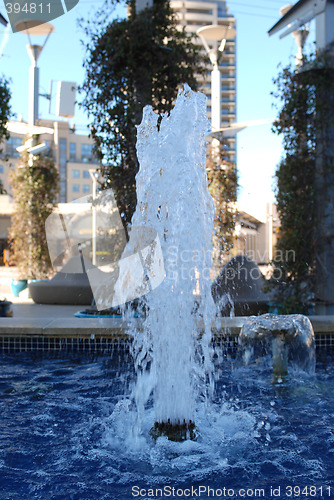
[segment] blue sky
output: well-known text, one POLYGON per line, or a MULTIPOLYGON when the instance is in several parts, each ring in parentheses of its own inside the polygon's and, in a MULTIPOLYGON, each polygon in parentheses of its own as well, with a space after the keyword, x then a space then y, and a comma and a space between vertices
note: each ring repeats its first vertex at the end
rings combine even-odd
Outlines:
MULTIPOLYGON (((297 48, 291 34, 280 41, 278 34, 269 38, 267 31, 279 19, 279 9, 286 3, 279 0, 229 0, 227 4, 231 14, 235 15, 237 22, 237 120, 242 121, 276 117, 277 112, 273 107, 273 99, 270 94, 274 89, 272 81, 277 74, 279 64, 287 65, 294 57, 297 48)), ((281 139, 272 133, 270 124, 246 129, 238 134, 239 199, 241 206, 254 215, 263 218, 265 202, 273 198, 271 190, 275 168, 282 154, 281 139)), ((84 50, 80 42, 84 35, 76 23, 79 17, 89 18, 94 9, 102 4, 102 0, 80 0, 79 4, 65 15, 53 21, 56 30, 49 39, 39 59, 40 75, 40 93, 49 93, 50 80, 76 81, 79 85, 83 80, 84 72, 82 65, 84 50)), ((12 108, 15 113, 23 115, 23 119, 27 120, 28 112, 28 73, 30 62, 26 51, 27 37, 20 33, 12 34, 10 29, 8 39, 4 46, 0 60, 0 73, 11 79, 12 99, 12 108)), ((88 122, 87 118, 77 106, 75 120, 78 132, 84 133, 88 122)), ((56 119, 55 115, 48 113, 49 102, 45 99, 40 97, 40 117, 56 119)), ((120 5, 112 16, 124 16, 125 8, 120 5)), ((0 26, 0 45, 5 42, 6 36, 4 27, 0 26)), ((311 33, 307 43, 309 51, 313 48, 313 30, 311 24, 311 33)), ((4 2, 0 0, 0 12, 5 13, 4 2)), ((42 37, 34 37, 33 43, 41 43, 42 37)))

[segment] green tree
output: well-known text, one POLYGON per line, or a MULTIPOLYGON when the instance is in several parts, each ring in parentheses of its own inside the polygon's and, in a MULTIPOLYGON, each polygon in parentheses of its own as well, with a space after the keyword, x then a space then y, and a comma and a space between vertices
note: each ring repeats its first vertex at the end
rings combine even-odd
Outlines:
MULTIPOLYGON (((11 94, 9 87, 9 83, 7 79, 3 77, 0 77, 0 143, 5 139, 9 139, 9 134, 6 126, 9 119, 11 115, 11 108, 10 104, 11 94)), ((4 194, 3 186, 0 180, 0 194, 4 194)), ((0 153, 2 152, 0 149, 0 153)))
POLYGON ((171 110, 179 87, 186 82, 195 90, 198 86, 195 75, 204 71, 203 60, 198 46, 194 45, 184 31, 179 31, 176 27, 176 23, 168 0, 155 0, 153 7, 136 13, 134 0, 129 3, 130 13, 128 19, 118 19, 101 27, 98 23, 86 25, 86 34, 91 38, 86 47, 87 54, 84 64, 86 76, 82 89, 85 95, 82 106, 93 119, 91 127, 91 135, 95 142, 97 153, 101 162, 101 171, 105 181, 104 187, 112 187, 125 225, 129 223, 136 205, 135 176, 138 170, 138 160, 136 154, 136 124, 140 124, 143 106, 151 104, 158 114, 167 113, 171 110))
POLYGON ((15 208, 12 216, 9 237, 12 242, 13 259, 19 269, 20 276, 25 279, 41 279, 48 278, 52 271, 45 233, 45 220, 53 211, 58 190, 59 178, 53 159, 46 155, 33 156, 33 165, 29 167, 29 153, 22 156, 22 164, 10 172, 10 181, 12 186, 15 203, 15 208))
POLYGON ((274 94, 281 104, 278 118, 274 124, 274 131, 283 136, 283 144, 285 153, 276 170, 276 197, 281 226, 274 261, 273 277, 271 281, 276 291, 276 297, 282 313, 307 312, 309 303, 314 299, 315 289, 315 277, 317 270, 317 253, 319 249, 318 227, 320 221, 318 207, 322 205, 326 197, 324 187, 322 200, 319 196, 319 190, 316 186, 318 176, 326 184, 333 174, 333 160, 328 155, 328 131, 333 125, 333 108, 328 97, 334 95, 333 64, 327 53, 304 60, 304 67, 298 73, 291 67, 283 69, 276 80, 277 90, 274 94))
POLYGON ((214 262, 216 270, 221 269, 226 262, 226 257, 230 255, 235 242, 235 228, 237 213, 236 207, 238 182, 236 165, 228 161, 225 157, 224 144, 220 143, 219 148, 215 148, 209 147, 207 157, 207 173, 210 193, 213 198, 215 207, 214 234, 213 242, 214 246, 214 262))

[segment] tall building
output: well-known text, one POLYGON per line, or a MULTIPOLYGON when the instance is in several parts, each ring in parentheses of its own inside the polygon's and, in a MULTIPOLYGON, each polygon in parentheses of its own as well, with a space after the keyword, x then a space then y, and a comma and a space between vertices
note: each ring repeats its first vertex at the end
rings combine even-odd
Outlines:
MULTIPOLYGON (((71 129, 67 121, 52 121, 40 119, 39 126, 53 129, 53 134, 43 134, 39 136, 39 141, 45 143, 52 155, 59 173, 60 180, 59 203, 69 202, 86 195, 92 194, 92 182, 89 171, 97 169, 97 162, 93 154, 93 141, 86 135, 77 134, 75 130, 71 129)), ((22 146, 26 138, 23 134, 11 132, 10 139, 1 145, 2 152, 0 155, 0 180, 7 193, 11 195, 11 187, 9 183, 9 169, 17 167, 20 163, 20 154, 17 150, 17 147, 22 146)))
MULTIPOLYGON (((223 25, 227 25, 235 29, 236 23, 234 16, 230 15, 225 0, 171 0, 170 4, 176 14, 179 25, 187 31, 193 38, 194 43, 201 45, 201 41, 196 34, 197 30, 202 27, 210 24, 223 25)), ((227 40, 223 53, 220 55, 219 66, 221 74, 221 87, 222 91, 221 100, 221 123, 223 128, 236 121, 236 39, 227 40)), ((211 74, 212 66, 206 53, 208 61, 208 69, 205 78, 199 77, 201 87, 201 91, 205 93, 208 98, 208 114, 211 119, 211 74)), ((234 137, 226 139, 226 155, 229 161, 236 163, 236 139, 234 137)))

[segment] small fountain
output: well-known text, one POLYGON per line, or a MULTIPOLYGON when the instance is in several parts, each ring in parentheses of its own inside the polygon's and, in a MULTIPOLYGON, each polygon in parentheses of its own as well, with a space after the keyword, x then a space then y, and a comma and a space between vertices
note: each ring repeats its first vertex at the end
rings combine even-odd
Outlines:
POLYGON ((309 373, 314 373, 315 367, 315 342, 313 329, 310 321, 307 317, 300 315, 281 316, 270 314, 266 314, 258 317, 253 316, 248 319, 242 328, 239 337, 239 358, 247 365, 258 360, 267 354, 272 354, 273 374, 275 378, 280 378, 288 374, 288 364, 289 360, 300 369, 309 373))

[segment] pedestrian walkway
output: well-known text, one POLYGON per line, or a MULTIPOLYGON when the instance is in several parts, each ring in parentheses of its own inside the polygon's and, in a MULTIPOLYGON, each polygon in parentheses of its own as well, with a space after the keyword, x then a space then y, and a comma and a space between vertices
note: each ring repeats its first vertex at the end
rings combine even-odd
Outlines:
POLYGON ((29 293, 28 288, 20 293, 19 297, 15 297, 12 293, 10 285, 12 280, 19 277, 18 271, 16 267, 8 267, 0 266, 0 298, 5 298, 12 303, 13 317, 17 319, 19 318, 24 320, 39 319, 46 319, 50 320, 64 318, 74 318, 74 314, 79 311, 87 308, 87 306, 73 305, 63 305, 35 304, 33 300, 29 297, 29 293))

